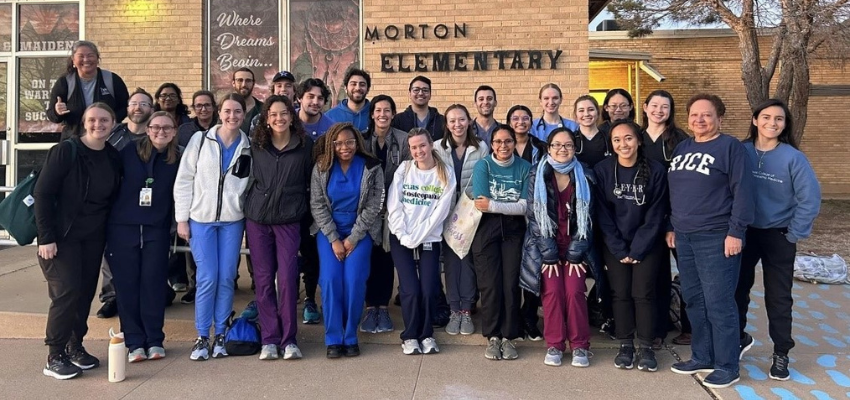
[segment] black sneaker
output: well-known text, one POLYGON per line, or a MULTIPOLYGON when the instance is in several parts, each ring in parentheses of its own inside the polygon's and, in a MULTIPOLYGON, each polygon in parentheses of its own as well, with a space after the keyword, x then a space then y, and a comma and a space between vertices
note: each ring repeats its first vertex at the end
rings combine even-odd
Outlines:
POLYGON ((739 360, 741 360, 746 352, 752 348, 754 344, 754 339, 749 333, 745 333, 743 338, 740 341, 740 345, 739 360))
POLYGON ((787 355, 783 355, 774 353, 772 357, 773 361, 770 369, 769 376, 772 379, 782 381, 788 380, 790 375, 788 370, 789 358, 787 355))
POLYGON ((182 304, 193 304, 195 300, 196 288, 192 287, 182 296, 180 300, 182 304))
POLYGON ((99 366, 99 359, 93 356, 86 351, 84 347, 80 346, 79 348, 75 349, 67 349, 68 356, 71 362, 72 363, 83 370, 88 370, 99 366))
POLYGON ((623 369, 632 369, 634 366, 633 362, 634 358, 635 349, 633 345, 629 344, 621 344, 618 353, 615 358, 614 362, 616 368, 623 369))
POLYGON ((103 305, 98 311, 96 315, 98 318, 105 319, 111 318, 117 315, 117 304, 115 300, 106 300, 103 305))
POLYGON ((615 324, 613 318, 608 318, 600 327, 600 333, 602 333, 609 337, 612 340, 617 340, 615 333, 615 324))
POLYGON ((536 323, 526 322, 525 327, 525 333, 527 337, 530 341, 542 341, 542 333, 538 328, 536 323))
POLYGON ((653 372, 657 371, 658 364, 656 359, 654 350, 650 348, 641 348, 638 352, 638 370, 645 371, 653 372))
POLYGON ((55 379, 64 380, 70 379, 75 377, 82 373, 82 369, 72 363, 66 353, 63 352, 58 354, 53 354, 48 356, 47 363, 43 370, 43 374, 46 376, 54 377, 55 379))

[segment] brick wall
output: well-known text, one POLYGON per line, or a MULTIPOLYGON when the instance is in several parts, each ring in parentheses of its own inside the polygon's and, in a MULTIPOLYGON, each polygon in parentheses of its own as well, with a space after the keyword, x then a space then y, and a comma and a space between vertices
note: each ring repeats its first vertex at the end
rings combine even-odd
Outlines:
MULTIPOLYGON (((663 31, 655 38, 629 39, 623 38, 613 39, 614 34, 590 34, 590 48, 629 51, 652 54, 651 65, 667 78, 664 82, 657 82, 644 72, 640 72, 642 98, 634 100, 641 104, 648 93, 656 89, 669 90, 676 100, 676 123, 686 128, 686 116, 685 105, 690 96, 699 92, 709 92, 719 95, 727 106, 727 113, 722 125, 723 131, 744 138, 749 127, 751 114, 741 79, 741 61, 737 37, 714 32, 702 37, 690 32, 675 36, 663 31)), ((843 128, 834 122, 835 105, 847 101, 847 97, 810 97, 808 120, 801 147, 810 160, 821 183, 824 195, 831 197, 845 197, 850 195, 850 175, 844 173, 846 149, 843 139, 846 135, 843 128)), ((834 60, 818 59, 811 62, 811 84, 850 84, 850 75, 834 60)), ((598 82, 608 83, 620 81, 622 86, 626 85, 625 67, 618 67, 618 62, 611 62, 611 68, 591 68, 590 85, 592 89, 598 82)), ((761 49, 770 49, 771 37, 763 37, 761 49)))

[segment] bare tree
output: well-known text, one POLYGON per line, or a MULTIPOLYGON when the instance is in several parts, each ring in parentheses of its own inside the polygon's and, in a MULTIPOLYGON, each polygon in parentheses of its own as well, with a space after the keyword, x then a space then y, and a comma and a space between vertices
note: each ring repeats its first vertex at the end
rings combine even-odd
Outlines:
POLYGON ((607 9, 613 13, 619 25, 630 31, 630 36, 637 37, 652 34, 652 29, 666 21, 687 23, 697 25, 724 23, 737 34, 742 58, 741 68, 743 81, 749 105, 753 107, 771 97, 780 99, 788 103, 795 123, 794 134, 798 139, 802 138, 807 116, 807 109, 810 91, 809 60, 818 49, 843 59, 850 48, 850 0, 613 0, 607 9), (760 50, 759 36, 766 33, 773 35, 770 49, 760 50), (779 68, 779 77, 772 97, 771 93, 771 81, 779 68))

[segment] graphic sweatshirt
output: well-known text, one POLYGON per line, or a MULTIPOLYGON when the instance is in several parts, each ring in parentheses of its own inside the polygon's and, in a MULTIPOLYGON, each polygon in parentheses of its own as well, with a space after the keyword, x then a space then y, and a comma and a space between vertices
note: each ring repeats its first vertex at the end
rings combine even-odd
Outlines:
POLYGON ((445 169, 446 183, 440 181, 437 167, 426 170, 421 170, 417 168, 414 161, 408 160, 401 163, 395 173, 388 191, 387 201, 388 225, 391 233, 397 237, 403 246, 413 249, 426 242, 442 242, 443 225, 450 213, 457 186, 454 173, 448 169, 445 169))

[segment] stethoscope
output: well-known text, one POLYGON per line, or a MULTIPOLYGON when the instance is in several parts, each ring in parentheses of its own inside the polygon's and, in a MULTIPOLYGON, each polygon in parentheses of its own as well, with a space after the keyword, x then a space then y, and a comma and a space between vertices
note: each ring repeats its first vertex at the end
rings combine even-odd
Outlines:
MULTIPOLYGON (((663 158, 666 162, 670 162, 672 159, 672 155, 670 156, 667 155, 667 148, 666 143, 660 135, 658 140, 662 140, 662 154, 663 158)), ((645 133, 648 138, 649 134, 644 128, 643 133, 645 133)))
MULTIPOLYGON (((399 165, 400 161, 400 146, 395 137, 392 131, 392 128, 390 128, 387 133, 387 138, 389 141, 388 146, 389 146, 387 154, 389 159, 393 165, 399 165)), ((379 146, 377 136, 373 136, 375 150, 377 150, 379 146)))
MULTIPOLYGON (((619 198, 619 197, 623 195, 623 190, 619 188, 618 171, 619 163, 615 161, 614 166, 614 181, 615 185, 612 193, 619 198)), ((637 206, 641 206, 645 204, 646 196, 645 191, 642 195, 639 201, 637 191, 636 184, 637 172, 633 178, 633 184, 632 186, 634 194, 634 200, 637 206)))
MULTIPOLYGON (((584 149, 584 137, 579 128, 579 130, 576 133, 575 141, 577 145, 576 146, 575 154, 578 155, 582 154, 584 149)), ((604 139, 605 147, 605 151, 603 154, 604 157, 608 157, 612 154, 610 150, 610 144, 608 138, 604 138, 604 134, 601 130, 596 133, 598 134, 602 134, 604 139)))
MULTIPOLYGON (((537 134, 536 136, 539 138, 542 136, 539 134, 543 134, 544 139, 540 139, 545 141, 545 134, 546 124, 542 115, 534 128, 537 134), (543 128, 542 132, 540 128, 543 128)), ((564 118, 559 116, 560 122, 557 126, 557 128, 562 128, 566 126, 566 121, 565 123, 564 118)))

